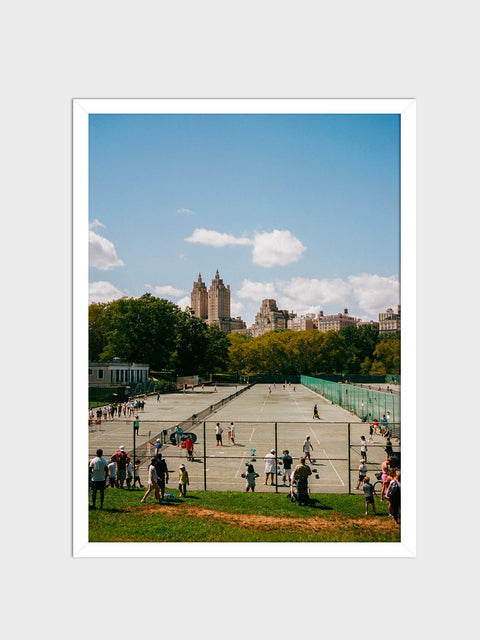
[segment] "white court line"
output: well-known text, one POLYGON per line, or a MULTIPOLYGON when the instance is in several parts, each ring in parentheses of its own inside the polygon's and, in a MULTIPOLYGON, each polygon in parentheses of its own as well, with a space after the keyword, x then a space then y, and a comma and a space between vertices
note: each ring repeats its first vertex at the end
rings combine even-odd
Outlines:
POLYGON ((343 486, 345 486, 345 484, 332 463, 330 459, 328 459, 328 455, 324 448, 323 451, 333 469, 334 470, 342 485, 343 486))

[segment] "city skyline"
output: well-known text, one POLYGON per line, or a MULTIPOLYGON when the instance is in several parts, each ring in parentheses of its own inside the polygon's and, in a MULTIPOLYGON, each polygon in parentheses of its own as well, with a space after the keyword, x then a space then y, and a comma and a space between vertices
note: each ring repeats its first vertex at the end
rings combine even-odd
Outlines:
POLYGON ((190 291, 199 271, 208 287, 217 269, 231 289, 231 317, 240 316, 250 327, 263 299, 275 299, 279 307, 298 313, 336 313, 348 307, 350 313, 365 320, 378 320, 378 313, 399 304, 400 201, 400 136, 398 115, 322 115, 253 115, 101 115, 89 115, 89 228, 90 302, 104 302, 124 296, 137 297, 147 292, 170 300, 183 308, 190 305, 190 291))

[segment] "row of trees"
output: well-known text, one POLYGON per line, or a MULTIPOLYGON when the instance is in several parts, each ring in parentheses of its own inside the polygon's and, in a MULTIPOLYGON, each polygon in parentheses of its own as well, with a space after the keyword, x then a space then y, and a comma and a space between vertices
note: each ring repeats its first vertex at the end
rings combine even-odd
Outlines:
POLYGON ((260 374, 275 375, 293 375, 297 374, 312 375, 324 373, 373 375, 400 374, 400 339, 390 337, 385 340, 381 338, 376 327, 367 325, 323 333, 316 330, 306 331, 299 331, 284 330, 269 332, 255 339, 236 334, 229 336, 231 342, 230 353, 230 367, 233 371, 248 375, 260 374))
POLYGON ((124 298, 108 303, 92 303, 89 308, 89 360, 94 361, 108 361, 117 356, 123 361, 148 363, 153 371, 171 370, 180 375, 228 372, 244 375, 264 374, 271 375, 313 375, 323 373, 378 375, 400 373, 400 337, 384 339, 373 324, 322 333, 316 330, 299 332, 288 330, 273 331, 255 339, 239 334, 227 335, 214 325, 208 325, 205 321, 194 316, 192 310, 183 311, 175 304, 147 293, 139 298, 124 298))

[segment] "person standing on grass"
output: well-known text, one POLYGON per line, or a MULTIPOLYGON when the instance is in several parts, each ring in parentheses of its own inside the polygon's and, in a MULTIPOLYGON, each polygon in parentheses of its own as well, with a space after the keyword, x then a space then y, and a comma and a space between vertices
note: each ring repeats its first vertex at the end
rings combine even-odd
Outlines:
POLYGON ((186 497, 187 488, 186 488, 189 483, 189 476, 184 464, 181 464, 179 468, 179 483, 178 487, 181 496, 186 497))
POLYGON ((275 450, 272 449, 270 452, 266 454, 265 459, 265 480, 264 484, 267 485, 269 476, 271 479, 271 485, 274 486, 275 462, 275 450))
POLYGON ((245 475, 246 482, 246 486, 245 491, 247 492, 250 490, 255 493, 255 479, 260 476, 259 475, 259 474, 255 472, 253 465, 254 464, 249 464, 247 468, 247 471, 245 475))
POLYGON ((152 458, 150 464, 148 468, 148 487, 140 503, 145 503, 146 498, 151 492, 153 490, 155 494, 155 498, 157 502, 160 502, 160 498, 158 482, 157 483, 158 478, 156 469, 157 461, 155 458, 152 458))
POLYGON ((364 459, 360 459, 359 472, 359 477, 358 482, 356 488, 358 490, 361 483, 363 483, 366 476, 367 471, 367 467, 364 459))
POLYGON ((132 463, 133 462, 129 461, 126 468, 126 479, 127 489, 131 489, 132 488, 133 474, 133 468, 132 463))
POLYGON ((219 422, 217 422, 216 425, 215 429, 216 441, 216 446, 223 446, 222 439, 223 428, 221 426, 219 422))
POLYGON ((374 515, 378 515, 375 508, 374 497, 374 491, 373 486, 370 482, 370 478, 366 475, 364 479, 363 489, 365 497, 366 504, 365 505, 365 515, 369 514, 368 513, 369 506, 371 504, 374 515))
POLYGON ((394 518, 395 522, 400 525, 400 492, 401 494, 400 481, 401 476, 399 470, 397 470, 392 479, 389 485, 386 496, 389 502, 389 515, 394 518))
POLYGON ((308 477, 312 472, 310 468, 306 463, 306 457, 302 456, 292 475, 292 480, 296 485, 297 501, 297 505, 308 502, 309 501, 308 492, 308 477))
POLYGON ((143 488, 144 485, 141 484, 141 478, 140 480, 139 470, 141 463, 141 461, 137 459, 136 461, 135 459, 134 472, 134 476, 133 489, 138 481, 139 487, 143 488))
POLYGON ((169 474, 166 462, 162 457, 162 454, 158 454, 157 459, 156 469, 157 473, 157 479, 158 485, 160 492, 161 500, 165 499, 164 498, 165 490, 165 486, 169 479, 169 474))
POLYGON ((291 486, 291 475, 293 460, 289 454, 289 450, 284 450, 282 458, 283 466, 283 470, 282 477, 284 486, 285 485, 291 486))
POLYGON ((90 483, 92 488, 92 505, 94 510, 96 507, 96 500, 97 492, 100 492, 100 509, 103 509, 104 498, 104 494, 106 486, 106 479, 108 471, 108 463, 103 457, 103 449, 97 449, 95 458, 90 461, 89 466, 90 483))
POLYGON ((114 488, 117 486, 116 480, 117 464, 116 462, 112 461, 108 464, 108 467, 109 487, 114 488))
POLYGON ((313 446, 310 440, 310 436, 307 435, 305 441, 303 445, 303 451, 305 455, 305 458, 309 460, 310 464, 312 462, 310 454, 310 451, 313 451, 313 446))
POLYGON ((362 435, 361 438, 361 456, 367 463, 367 445, 366 441, 365 436, 362 435))
POLYGON ((380 501, 383 501, 389 483, 391 479, 389 476, 390 466, 390 457, 382 463, 382 472, 381 476, 382 486, 380 501))
POLYGON ((123 484, 126 479, 126 469, 127 465, 131 458, 126 454, 125 449, 123 445, 121 445, 116 453, 111 457, 111 461, 117 462, 117 487, 123 489, 123 484))

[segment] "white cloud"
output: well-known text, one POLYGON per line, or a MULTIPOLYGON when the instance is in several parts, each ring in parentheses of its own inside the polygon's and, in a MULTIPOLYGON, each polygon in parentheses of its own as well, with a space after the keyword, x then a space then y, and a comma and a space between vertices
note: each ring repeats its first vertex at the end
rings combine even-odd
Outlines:
POLYGON ((92 222, 89 223, 89 229, 91 229, 99 227, 105 228, 105 225, 101 223, 98 219, 95 218, 92 222))
POLYGON ((184 312, 186 308, 191 306, 191 297, 189 296, 184 296, 179 300, 174 304, 177 304, 184 312))
POLYGON ((193 211, 189 209, 185 208, 179 208, 181 209, 177 209, 177 213, 181 214, 190 215, 195 215, 197 214, 193 211))
POLYGON ((185 241, 217 248, 228 246, 247 245, 252 246, 252 259, 254 264, 265 267, 280 266, 285 266, 299 260, 306 248, 289 230, 275 230, 271 232, 256 233, 253 239, 246 237, 237 237, 231 234, 201 228, 197 228, 185 241))
POLYGON ((213 230, 209 230, 201 228, 197 228, 190 237, 184 239, 186 241, 192 243, 204 244, 205 245, 217 248, 236 245, 251 245, 253 241, 246 237, 238 238, 230 234, 222 233, 213 230))
POLYGON ((115 248, 112 242, 90 230, 89 233, 89 265, 103 271, 106 271, 120 266, 124 266, 124 262, 120 259, 117 256, 115 248))
POLYGON ((274 298, 276 294, 275 285, 270 282, 253 282, 247 279, 243 280, 242 285, 236 293, 237 296, 255 301, 261 301, 264 299, 274 298))
POLYGON ((360 308, 368 314, 377 316, 379 312, 383 312, 389 307, 394 308, 399 302, 400 283, 397 276, 382 277, 375 274, 359 274, 348 278, 353 290, 353 296, 357 301, 360 308))
POLYGON ((323 306, 338 305, 342 306, 351 292, 351 285, 339 278, 335 279, 310 279, 299 277, 295 277, 277 284, 281 292, 293 298, 297 304, 303 307, 310 305, 323 306))
POLYGON ((255 234, 252 256, 254 264, 265 267, 280 266, 284 266, 299 261, 306 248, 299 239, 292 235, 290 231, 286 230, 273 230, 275 231, 255 234))
POLYGON ((127 295, 127 293, 123 292, 109 282, 105 281, 89 282, 89 303, 97 303, 110 302, 113 300, 121 298, 127 295))
POLYGON ((231 316, 234 317, 243 316, 241 315, 245 313, 245 305, 241 302, 232 299, 231 302, 231 316))
POLYGON ((176 288, 170 285, 153 286, 149 284, 143 285, 152 292, 155 296, 162 297, 175 297, 173 298, 179 297, 187 293, 186 291, 182 289, 176 288))

